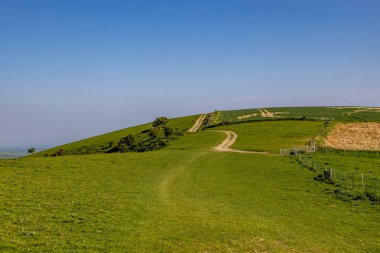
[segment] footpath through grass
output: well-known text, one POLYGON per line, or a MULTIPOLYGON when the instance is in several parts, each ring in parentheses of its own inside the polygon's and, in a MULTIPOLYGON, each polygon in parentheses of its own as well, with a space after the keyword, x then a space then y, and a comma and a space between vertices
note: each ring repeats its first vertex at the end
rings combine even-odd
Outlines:
POLYGON ((211 152, 210 148, 221 142, 226 136, 222 133, 211 131, 185 135, 163 150, 144 153, 107 154, 42 158, 30 158, 0 161, 0 251, 67 251, 160 252, 353 252, 378 252, 380 245, 379 241, 380 207, 364 202, 343 202, 324 192, 324 185, 313 180, 309 170, 303 169, 292 159, 284 157, 272 157, 247 154, 211 152))
POLYGON ((306 145, 310 139, 314 137, 323 127, 323 122, 319 121, 267 121, 263 122, 256 122, 233 125, 223 126, 215 128, 213 129, 224 129, 233 131, 238 134, 238 138, 232 148, 244 150, 259 151, 265 151, 278 154, 280 149, 306 145))

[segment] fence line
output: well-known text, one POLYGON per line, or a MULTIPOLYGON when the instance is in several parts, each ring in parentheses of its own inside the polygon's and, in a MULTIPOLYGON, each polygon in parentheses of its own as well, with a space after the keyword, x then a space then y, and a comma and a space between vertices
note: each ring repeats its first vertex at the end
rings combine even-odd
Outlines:
POLYGON ((380 193, 380 180, 372 174, 364 173, 352 170, 352 171, 334 168, 329 166, 324 165, 320 162, 312 159, 305 155, 299 154, 296 157, 299 162, 305 167, 313 171, 319 172, 318 176, 314 178, 319 181, 325 181, 323 182, 334 184, 347 191, 350 191, 356 193, 362 193, 369 192, 380 193))

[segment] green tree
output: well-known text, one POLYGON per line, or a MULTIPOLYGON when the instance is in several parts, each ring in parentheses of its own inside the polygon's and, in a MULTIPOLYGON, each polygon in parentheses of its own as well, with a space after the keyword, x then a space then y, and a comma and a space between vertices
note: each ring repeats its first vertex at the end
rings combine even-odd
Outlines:
POLYGON ((30 148, 29 150, 28 148, 28 153, 32 154, 32 153, 36 152, 36 149, 34 148, 30 148))
POLYGON ((174 130, 175 129, 169 126, 165 126, 164 129, 164 133, 166 137, 170 137, 172 134, 173 136, 174 130))
POLYGON ((157 118, 153 121, 152 126, 155 127, 162 126, 166 125, 169 121, 169 119, 165 117, 161 117, 157 118))

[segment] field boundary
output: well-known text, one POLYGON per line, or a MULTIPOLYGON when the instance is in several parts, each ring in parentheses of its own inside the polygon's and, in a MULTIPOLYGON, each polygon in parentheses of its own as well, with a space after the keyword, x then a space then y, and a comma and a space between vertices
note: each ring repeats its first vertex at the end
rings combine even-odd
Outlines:
POLYGON ((380 191, 380 180, 372 174, 365 173, 352 170, 348 170, 333 168, 332 166, 328 166, 323 163, 305 155, 297 154, 296 159, 301 166, 310 170, 318 173, 318 175, 314 177, 314 180, 322 182, 333 185, 336 187, 334 194, 342 196, 346 198, 350 198, 354 200, 367 200, 378 203, 380 202, 379 189, 380 191))

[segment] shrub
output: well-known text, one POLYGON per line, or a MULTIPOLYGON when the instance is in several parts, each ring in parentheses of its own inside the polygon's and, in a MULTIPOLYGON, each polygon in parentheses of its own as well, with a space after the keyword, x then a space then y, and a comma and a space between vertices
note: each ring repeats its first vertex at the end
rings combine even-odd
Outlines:
POLYGON ((28 153, 32 154, 32 153, 36 152, 36 149, 34 148, 30 148, 29 150, 28 148, 28 153))
POLYGON ((57 155, 59 156, 64 154, 64 149, 62 148, 57 151, 57 155))
POLYGON ((164 130, 164 133, 166 137, 170 137, 175 131, 172 127, 168 126, 165 126, 163 130, 164 130))
POLYGON ((135 137, 132 135, 130 134, 125 137, 121 138, 119 144, 124 144, 129 146, 133 144, 135 140, 135 137))
POLYGON ((155 127, 162 126, 166 125, 169 121, 168 118, 164 117, 161 117, 157 118, 153 121, 152 126, 155 127))
POLYGON ((161 128, 157 127, 153 128, 151 128, 148 133, 151 138, 161 138, 159 137, 163 134, 161 128))

